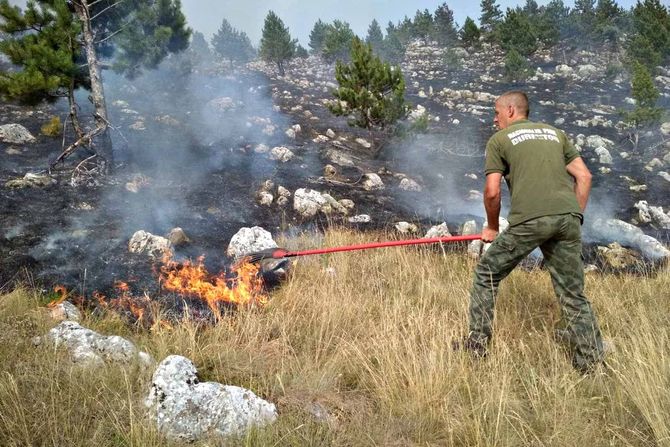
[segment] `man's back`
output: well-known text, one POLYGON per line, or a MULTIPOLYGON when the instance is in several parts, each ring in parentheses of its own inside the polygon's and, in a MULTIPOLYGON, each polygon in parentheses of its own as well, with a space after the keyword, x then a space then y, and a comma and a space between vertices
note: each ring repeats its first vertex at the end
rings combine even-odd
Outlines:
POLYGON ((520 120, 498 132, 489 140, 486 150, 486 174, 497 172, 503 174, 510 190, 511 198, 511 209, 508 218, 511 226, 542 216, 572 213, 581 213, 573 188, 573 180, 564 167, 580 155, 569 142, 563 132, 551 126, 526 120, 520 120))

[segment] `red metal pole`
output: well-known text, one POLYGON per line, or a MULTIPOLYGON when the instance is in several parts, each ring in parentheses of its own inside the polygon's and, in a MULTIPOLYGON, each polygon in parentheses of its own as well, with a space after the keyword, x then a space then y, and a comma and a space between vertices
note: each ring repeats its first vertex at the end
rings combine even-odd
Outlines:
POLYGON ((477 240, 481 239, 481 235, 468 235, 447 237, 427 238, 393 241, 389 241, 336 247, 290 252, 281 253, 281 257, 287 257, 312 255, 348 251, 362 250, 386 247, 423 244, 460 242, 477 240))

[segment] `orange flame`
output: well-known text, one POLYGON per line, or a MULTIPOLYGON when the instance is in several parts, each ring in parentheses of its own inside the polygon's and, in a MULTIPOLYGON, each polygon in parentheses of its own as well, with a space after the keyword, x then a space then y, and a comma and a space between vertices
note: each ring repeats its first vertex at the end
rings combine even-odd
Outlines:
POLYGON ((54 287, 54 292, 60 294, 60 297, 51 301, 51 302, 47 304, 47 307, 52 308, 52 309, 64 302, 68 295, 68 293, 66 287, 62 285, 56 285, 58 286, 54 287))
POLYGON ((168 290, 187 295, 194 295, 206 302, 215 315, 219 315, 219 304, 223 302, 243 305, 253 303, 261 305, 267 303, 267 296, 264 290, 262 278, 258 275, 259 269, 255 264, 243 263, 233 267, 234 278, 228 278, 222 273, 215 275, 210 275, 204 265, 204 257, 200 256, 195 263, 187 262, 181 264, 168 260, 161 269, 161 277, 164 287, 168 290))

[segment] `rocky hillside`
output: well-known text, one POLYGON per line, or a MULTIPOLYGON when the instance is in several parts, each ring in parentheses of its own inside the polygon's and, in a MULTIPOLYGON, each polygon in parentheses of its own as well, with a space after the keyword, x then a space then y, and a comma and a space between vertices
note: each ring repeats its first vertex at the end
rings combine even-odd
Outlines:
MULTIPOLYGON (((55 115, 66 118, 64 103, 30 108, 4 104, 0 116, 2 146, 0 171, 2 283, 26 265, 47 282, 78 284, 84 279, 101 287, 144 271, 146 265, 138 255, 128 254, 128 241, 139 229, 163 235, 181 226, 191 242, 179 250, 185 256, 207 254, 214 267, 220 266, 228 240, 241 227, 260 225, 275 233, 294 233, 329 223, 423 234, 430 226, 445 222, 451 232, 461 232, 465 223, 481 228, 484 213, 481 198, 485 141, 492 135, 492 104, 497 95, 514 87, 526 90, 531 98, 531 119, 547 121, 567 131, 595 175, 593 197, 587 218, 587 235, 594 244, 620 243, 634 250, 626 255, 658 261, 670 253, 655 240, 668 244, 670 223, 670 121, 636 133, 623 124, 620 111, 631 108, 630 83, 625 73, 613 74, 607 67, 618 56, 597 49, 591 52, 559 48, 537 53, 531 62, 535 72, 524 84, 511 84, 503 78, 503 55, 490 45, 472 54, 462 49, 459 63, 448 65, 442 48, 418 41, 410 45, 402 64, 413 109, 409 120, 429 118, 427 132, 404 137, 352 128, 326 110, 335 84, 334 68, 315 57, 291 61, 284 76, 278 76, 274 67, 257 61, 231 70, 226 64, 215 70, 176 75, 167 68, 131 82, 111 76, 106 77, 117 162, 115 174, 103 180, 79 163, 91 154, 83 152, 49 174, 43 170, 59 153, 62 140, 40 134, 40 127, 55 115), (24 126, 34 140, 20 129, 10 123, 24 126)), ((670 104, 670 68, 665 66, 655 81, 662 94, 660 105, 667 109, 670 104)))

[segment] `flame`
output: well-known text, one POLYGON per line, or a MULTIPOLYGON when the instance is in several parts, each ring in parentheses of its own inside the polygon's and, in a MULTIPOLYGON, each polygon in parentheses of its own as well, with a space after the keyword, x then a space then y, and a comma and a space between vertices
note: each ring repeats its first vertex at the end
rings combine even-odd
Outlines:
POLYGON ((58 285, 54 287, 54 292, 60 294, 60 297, 51 301, 51 302, 47 304, 47 307, 52 308, 52 309, 64 302, 68 295, 68 293, 66 287, 62 285, 58 285))
POLYGON ((219 303, 230 303, 244 305, 253 303, 262 305, 267 303, 267 296, 264 290, 262 278, 258 275, 259 269, 254 263, 244 263, 233 266, 232 270, 235 276, 228 278, 223 272, 216 275, 210 275, 204 265, 204 256, 200 256, 195 263, 189 262, 179 264, 169 259, 160 270, 163 285, 166 289, 180 294, 197 296, 206 302, 215 315, 220 315, 219 303))

